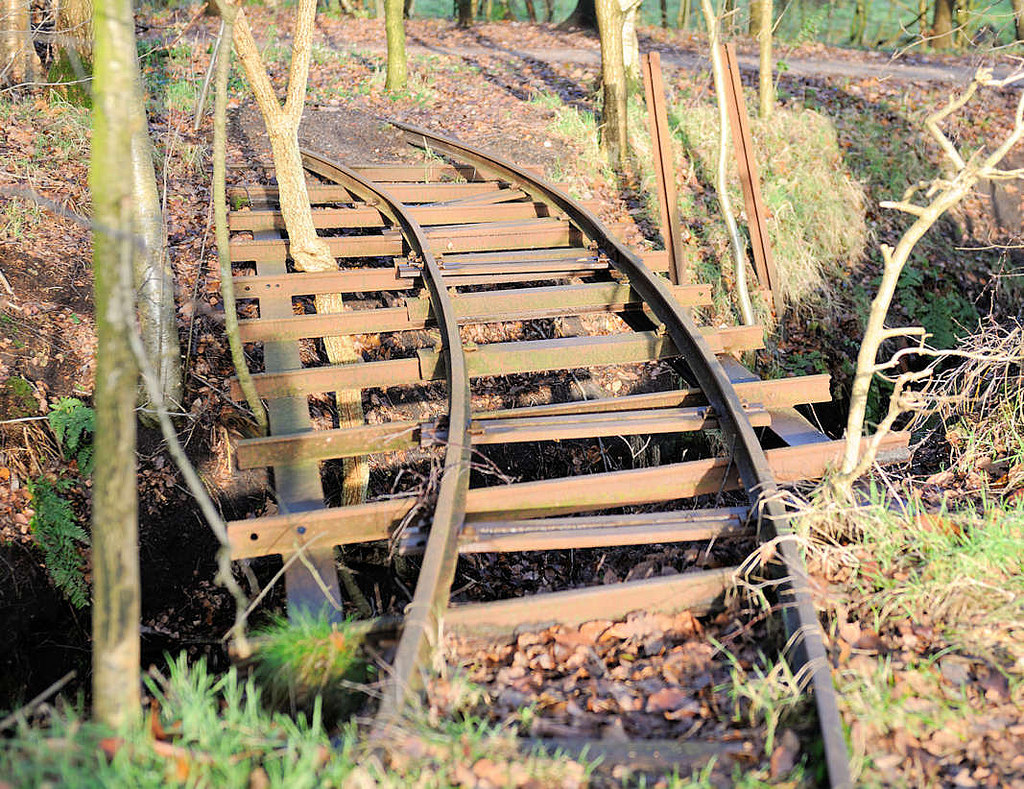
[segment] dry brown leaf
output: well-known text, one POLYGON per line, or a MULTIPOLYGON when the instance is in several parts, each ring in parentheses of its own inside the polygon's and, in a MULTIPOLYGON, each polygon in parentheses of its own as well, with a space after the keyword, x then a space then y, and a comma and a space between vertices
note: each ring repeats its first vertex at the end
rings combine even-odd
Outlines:
POLYGON ((678 709, 691 699, 689 694, 677 688, 663 688, 649 696, 647 701, 646 708, 646 712, 662 712, 673 711, 678 709))
POLYGON ((773 750, 770 760, 770 777, 775 780, 788 775, 794 767, 800 751, 799 739, 791 729, 786 729, 783 733, 778 744, 773 750))

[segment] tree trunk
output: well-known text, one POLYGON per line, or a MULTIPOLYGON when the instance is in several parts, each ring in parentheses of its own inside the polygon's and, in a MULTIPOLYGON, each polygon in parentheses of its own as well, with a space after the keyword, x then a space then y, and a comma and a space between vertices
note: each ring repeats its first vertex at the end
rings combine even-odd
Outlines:
POLYGON ((545 5, 547 20, 550 24, 554 21, 555 13, 555 0, 545 0, 545 5))
POLYGON ((594 0, 600 39, 603 89, 602 118, 602 145, 610 161, 618 167, 624 163, 627 143, 626 76, 623 57, 622 16, 619 0, 594 0))
POLYGON ((684 30, 689 27, 691 12, 691 0, 680 0, 677 16, 677 29, 684 30))
POLYGON ((32 44, 30 17, 30 5, 28 0, 0 0, 0 85, 18 85, 35 81, 41 75, 41 64, 32 44))
POLYGON ((724 0, 723 15, 722 13, 721 26, 723 36, 728 37, 732 37, 735 27, 735 14, 736 0, 724 0))
POLYGON ((590 30, 594 30, 598 28, 598 24, 596 6, 596 0, 578 0, 577 4, 574 10, 566 20, 561 25, 561 27, 568 28, 578 28, 590 30))
POLYGON ((176 319, 174 277, 167 254, 167 238, 157 186, 152 154, 152 144, 149 136, 137 60, 133 59, 135 91, 133 103, 136 118, 132 131, 131 153, 134 214, 136 241, 133 258, 133 265, 139 320, 147 353, 158 376, 164 401, 168 408, 177 410, 181 406, 182 392, 181 352, 176 319))
POLYGON ((457 4, 458 12, 458 25, 463 28, 468 28, 472 26, 473 22, 474 4, 474 0, 458 0, 457 4))
POLYGON ((772 72, 773 4, 772 0, 760 0, 756 7, 760 17, 758 25, 759 58, 759 117, 766 120, 771 116, 775 100, 773 77, 772 72))
POLYGON ((953 43, 952 28, 954 0, 935 0, 934 12, 932 28, 932 46, 937 49, 949 49, 953 43))
POLYGON ((134 27, 130 0, 97 0, 94 15, 96 65, 93 86, 93 127, 90 184, 93 207, 94 294, 97 337, 97 365, 94 398, 96 416, 92 527, 93 595, 93 710, 95 719, 115 728, 140 716, 140 654, 139 631, 140 595, 137 537, 136 424, 135 419, 138 373, 128 337, 134 329, 134 304, 132 282, 132 179, 124 177, 124 167, 132 158, 133 127, 141 120, 133 108, 136 100, 134 27))
POLYGON ((758 38, 761 30, 761 12, 762 0, 751 0, 749 10, 748 35, 752 38, 758 38))
POLYGON ((227 214, 226 181, 227 104, 233 31, 237 12, 235 7, 225 5, 221 7, 223 25, 218 46, 214 54, 216 61, 213 150, 213 195, 216 239, 220 272, 220 287, 225 313, 225 332, 228 338, 233 365, 241 387, 261 435, 267 435, 269 431, 268 415, 255 387, 245 358, 243 344, 240 337, 230 253, 230 232, 227 214))
POLYGON ((863 45, 867 26, 867 5, 870 0, 856 0, 854 13, 851 27, 850 42, 858 46, 863 45))
POLYGON ((953 13, 954 21, 954 39, 955 45, 959 48, 963 48, 970 42, 970 38, 968 28, 973 11, 971 0, 954 0, 954 9, 953 13))
POLYGON ((58 45, 64 50, 73 50, 83 61, 92 62, 92 41, 93 37, 92 24, 92 0, 60 0, 57 11, 55 32, 58 38, 58 45))
MULTIPOLYGON (((327 243, 316 235, 297 138, 305 97, 317 0, 299 0, 292 46, 292 54, 286 100, 283 109, 278 101, 243 12, 239 10, 236 18, 234 42, 263 118, 271 145, 278 183, 280 208, 289 238, 289 252, 298 270, 319 272, 337 270, 337 265, 327 243)), ((368 477, 368 467, 365 458, 353 458, 343 463, 345 479, 342 498, 344 505, 364 501, 368 477)), ((364 424, 360 390, 347 390, 336 392, 339 426, 348 427, 364 424)), ((350 337, 324 337, 324 344, 329 361, 335 365, 360 361, 350 337)), ((322 314, 337 313, 343 310, 342 294, 321 294, 315 298, 316 311, 322 314)), ((402 38, 402 63, 404 67, 404 33, 401 16, 401 0, 387 0, 387 28, 395 21, 402 38)))
POLYGON ((407 79, 407 62, 405 46, 405 38, 403 14, 403 0, 385 0, 385 27, 387 47, 387 57, 385 90, 391 92, 400 90, 405 86, 407 79))
POLYGON ((1024 42, 1024 0, 1011 0, 1015 22, 1015 37, 1018 42, 1024 42))
POLYGON ((524 0, 528 19, 535 24, 537 21, 537 17, 535 5, 533 0, 524 0))
MULTIPOLYGON (((414 12, 415 6, 415 0, 403 0, 403 18, 406 19, 411 18, 414 12)), ((386 19, 386 0, 383 1, 384 8, 384 13, 383 15, 386 19)))
POLYGON ((636 20, 641 4, 641 0, 619 0, 622 16, 622 30, 623 62, 628 85, 637 83, 641 80, 639 46, 636 26, 636 20))

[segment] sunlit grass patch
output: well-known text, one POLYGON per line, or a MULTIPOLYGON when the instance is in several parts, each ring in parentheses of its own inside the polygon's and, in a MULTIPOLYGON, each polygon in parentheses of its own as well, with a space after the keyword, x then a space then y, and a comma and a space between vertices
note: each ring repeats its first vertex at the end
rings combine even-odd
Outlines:
POLYGON ((326 617, 303 613, 291 619, 278 618, 268 627, 256 634, 257 649, 253 660, 254 674, 268 702, 275 707, 286 711, 312 713, 314 705, 321 705, 325 715, 330 721, 354 712, 365 699, 365 684, 374 678, 375 671, 362 653, 363 634, 348 623, 334 624, 326 617))
MULTIPOLYGON (((864 192, 844 167, 833 125, 828 119, 810 110, 797 111, 778 108, 769 123, 751 118, 751 129, 762 180, 762 191, 768 211, 768 233, 785 297, 792 305, 827 297, 831 281, 863 256, 867 234, 864 216, 864 192)), ((670 124, 682 142, 686 157, 692 158, 700 182, 713 186, 717 167, 719 129, 717 109, 710 105, 692 106, 676 105, 670 114, 670 124)), ((744 205, 733 156, 729 154, 730 196, 735 207, 744 205)))

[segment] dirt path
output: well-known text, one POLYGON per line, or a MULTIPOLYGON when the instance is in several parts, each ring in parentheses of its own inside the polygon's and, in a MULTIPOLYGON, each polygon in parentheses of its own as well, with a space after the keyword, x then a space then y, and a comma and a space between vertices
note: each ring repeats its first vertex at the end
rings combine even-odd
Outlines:
MULTIPOLYGON (((797 77, 845 77, 853 79, 874 79, 904 82, 941 82, 956 83, 968 81, 975 70, 971 65, 934 63, 918 64, 895 60, 883 53, 860 53, 865 60, 840 60, 797 57, 779 57, 786 65, 786 74, 797 77), (870 59, 878 62, 864 62, 870 59)), ((410 55, 441 55, 466 58, 495 55, 499 51, 517 59, 552 63, 597 66, 601 63, 598 49, 574 48, 570 49, 451 46, 410 41, 407 50, 410 55)), ((665 69, 695 69, 708 67, 709 59, 694 52, 682 51, 660 45, 662 64, 665 69)), ((738 58, 742 70, 756 71, 758 67, 757 54, 740 54, 738 58)), ((363 45, 352 47, 353 52, 386 53, 385 45, 363 45)), ((997 76, 1010 73, 1008 69, 997 69, 997 76)))

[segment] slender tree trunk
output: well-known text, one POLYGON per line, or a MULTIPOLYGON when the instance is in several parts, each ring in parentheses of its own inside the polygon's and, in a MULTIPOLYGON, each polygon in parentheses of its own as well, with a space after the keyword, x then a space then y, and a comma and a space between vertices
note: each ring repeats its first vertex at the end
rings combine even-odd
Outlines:
POLYGON ((549 23, 554 22, 555 12, 555 0, 545 0, 546 17, 549 23))
POLYGON ((602 113, 602 145, 608 157, 617 167, 624 163, 627 143, 626 76, 623 59, 622 18, 619 0, 594 0, 601 48, 603 94, 602 113))
POLYGON ((140 324, 147 353, 159 378, 164 401, 171 410, 178 410, 182 400, 181 352, 176 319, 174 277, 167 253, 167 239, 157 184, 137 59, 133 59, 133 79, 136 89, 133 103, 136 117, 133 127, 131 154, 136 243, 133 258, 134 280, 140 324))
POLYGON ((387 58, 385 90, 391 92, 400 90, 405 86, 407 79, 407 61, 405 47, 405 38, 402 0, 385 0, 385 27, 387 46, 387 58))
POLYGON ((867 23, 867 7, 869 0, 856 0, 854 14, 851 26, 850 42, 859 46, 863 45, 866 33, 867 23))
POLYGON ((929 34, 928 5, 928 0, 918 0, 918 22, 920 35, 922 39, 926 39, 929 34))
POLYGON ((233 363, 240 385, 262 435, 266 435, 270 429, 267 412, 255 388, 245 357, 239 331, 230 252, 230 236, 227 213, 226 184, 227 98, 234 24, 237 12, 235 7, 224 4, 221 8, 223 26, 215 55, 217 59, 215 81, 213 154, 213 195, 216 239, 220 272, 220 288, 225 310, 225 332, 228 338, 233 363))
POLYGON ((619 0, 622 16, 622 32, 623 62, 628 85, 636 85, 641 80, 639 46, 636 25, 636 20, 641 4, 641 0, 619 0))
POLYGON ((952 47, 953 43, 952 29, 954 0, 935 0, 933 21, 931 34, 932 38, 932 46, 937 49, 947 49, 952 47))
POLYGON ((1024 42, 1024 0, 1011 0, 1015 22, 1015 35, 1017 42, 1024 42))
POLYGON ((660 0, 660 5, 661 25, 663 29, 668 29, 669 25, 668 20, 668 15, 667 0, 660 0))
POLYGON ((536 8, 533 0, 525 0, 525 6, 527 14, 527 17, 531 22, 536 23, 537 21, 537 17, 536 8))
POLYGON ((762 0, 751 0, 749 10, 748 35, 752 38, 758 38, 761 30, 761 12, 762 0))
POLYGON ((731 37, 735 29, 735 16, 736 0, 724 0, 724 6, 721 24, 722 33, 724 37, 731 37))
MULTIPOLYGON (((289 238, 289 252, 298 270, 316 272, 337 270, 337 265, 327 243, 317 236, 313 221, 297 137, 304 104, 317 0, 299 0, 292 45, 292 55, 285 105, 280 105, 263 65, 244 13, 239 9, 235 23, 234 44, 264 120, 271 146, 278 182, 280 207, 289 238)), ((368 478, 368 466, 364 458, 354 458, 343 463, 345 478, 342 503, 349 504, 364 501, 368 478)), ((360 390, 348 390, 336 392, 339 425, 344 428, 364 423, 360 390)), ((354 363, 361 360, 350 337, 324 337, 324 345, 329 361, 334 364, 354 363)), ((315 297, 316 311, 321 314, 338 313, 344 309, 341 294, 322 294, 315 297)), ((395 21, 402 32, 402 61, 404 66, 404 33, 402 25, 400 0, 388 0, 388 28, 395 21)))
MULTIPOLYGON (((415 6, 415 0, 403 0, 403 18, 406 19, 411 18, 414 12, 415 6)), ((386 19, 386 0, 384 2, 384 13, 383 15, 386 19)))
POLYGON ((0 0, 0 85, 16 85, 34 81, 41 75, 41 66, 32 44, 29 0, 0 0))
POLYGON ((973 11, 973 5, 971 0, 954 0, 954 38, 956 46, 960 48, 964 47, 969 43, 970 39, 968 28, 973 11))
POLYGON ((681 30, 685 30, 689 27, 691 12, 691 0, 680 0, 677 16, 677 28, 681 30))
POLYGON ((460 27, 467 28, 472 26, 473 22, 474 3, 473 0, 458 0, 457 4, 458 14, 458 24, 460 27))
POLYGON ((95 719, 115 727, 140 717, 140 646, 139 639, 140 590, 137 544, 137 489, 135 455, 136 433, 135 410, 138 374, 129 339, 135 316, 132 282, 132 178, 124 178, 124 166, 132 160, 133 128, 141 119, 133 109, 136 100, 134 27, 130 0, 97 0, 94 11, 95 59, 92 151, 90 174, 94 226, 93 241, 95 305, 97 338, 95 464, 92 519, 93 601, 93 707, 95 719))
POLYGON ((773 67, 772 55, 773 11, 773 0, 760 0, 757 9, 759 13, 759 29, 758 33, 759 51, 759 117, 766 120, 771 116, 775 101, 775 95, 772 71, 773 67))

